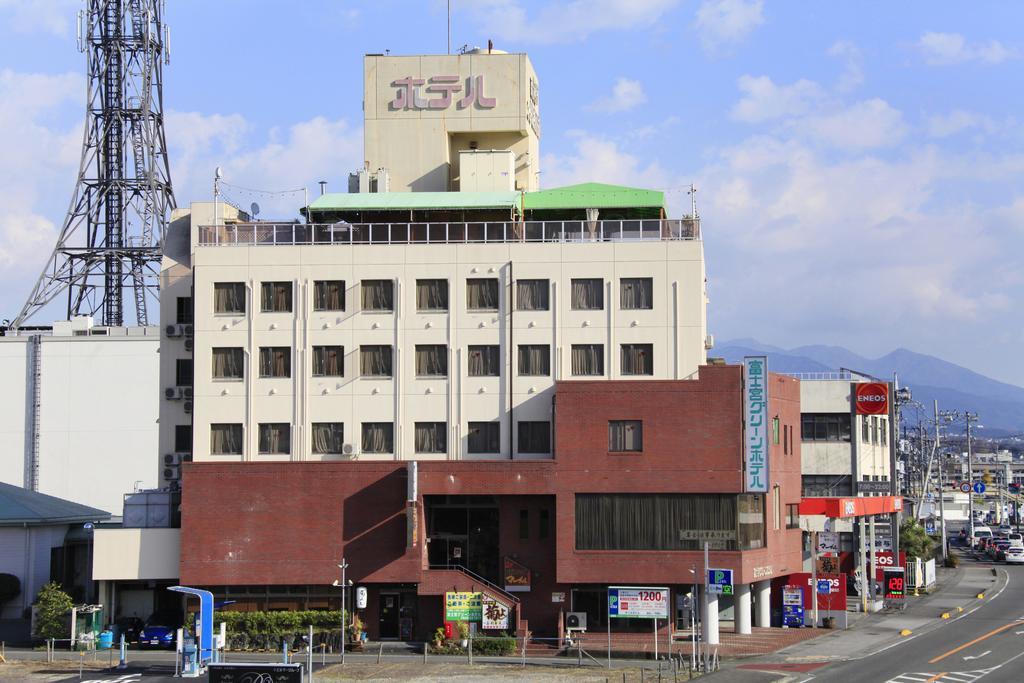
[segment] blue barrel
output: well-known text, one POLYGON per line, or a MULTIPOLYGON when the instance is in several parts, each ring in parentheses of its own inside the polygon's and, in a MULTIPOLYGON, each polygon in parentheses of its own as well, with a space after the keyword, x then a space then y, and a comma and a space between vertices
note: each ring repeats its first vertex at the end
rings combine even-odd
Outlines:
POLYGON ((99 634, 98 649, 109 649, 113 647, 114 633, 109 630, 104 630, 99 634))

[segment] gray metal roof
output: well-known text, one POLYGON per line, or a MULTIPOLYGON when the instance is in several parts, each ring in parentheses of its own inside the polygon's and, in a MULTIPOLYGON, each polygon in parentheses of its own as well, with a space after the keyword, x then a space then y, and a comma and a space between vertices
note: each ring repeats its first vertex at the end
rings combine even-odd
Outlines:
POLYGON ((110 513, 60 498, 32 491, 9 484, 0 482, 0 526, 38 525, 72 523, 105 520, 111 517, 110 513))

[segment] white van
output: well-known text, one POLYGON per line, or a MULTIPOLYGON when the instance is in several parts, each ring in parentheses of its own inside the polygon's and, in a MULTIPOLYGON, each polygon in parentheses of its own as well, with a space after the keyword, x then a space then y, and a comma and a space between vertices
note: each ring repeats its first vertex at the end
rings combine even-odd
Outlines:
POLYGON ((978 541, 983 538, 992 538, 992 532, 989 527, 980 525, 974 526, 973 537, 971 541, 971 546, 977 545, 978 541))

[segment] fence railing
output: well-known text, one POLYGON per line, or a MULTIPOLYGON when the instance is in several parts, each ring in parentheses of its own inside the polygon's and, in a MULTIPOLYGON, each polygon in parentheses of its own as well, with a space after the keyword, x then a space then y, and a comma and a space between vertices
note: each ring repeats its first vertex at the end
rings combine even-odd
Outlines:
POLYGON ((575 243, 691 240, 700 240, 700 220, 685 219, 650 219, 582 221, 515 221, 447 223, 440 222, 303 224, 299 223, 245 223, 199 226, 198 246, 354 245, 359 244, 441 244, 530 242, 575 243))

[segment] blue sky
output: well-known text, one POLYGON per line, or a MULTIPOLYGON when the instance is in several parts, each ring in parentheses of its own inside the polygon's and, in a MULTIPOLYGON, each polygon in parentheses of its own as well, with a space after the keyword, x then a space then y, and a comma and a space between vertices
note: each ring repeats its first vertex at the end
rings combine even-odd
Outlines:
MULTIPOLYGON (((720 340, 748 335, 776 345, 838 344, 872 356, 900 346, 946 358, 1003 380, 1024 385, 1022 294, 1024 283, 1019 254, 1024 246, 1024 134, 1020 125, 1024 56, 1024 4, 999 2, 912 2, 780 2, 749 0, 594 0, 588 1, 454 0, 453 45, 486 45, 529 53, 539 74, 543 128, 541 183, 547 187, 591 179, 666 189, 675 215, 689 205, 684 187, 696 183, 708 261, 711 330, 720 340)), ((172 63, 165 71, 165 99, 173 178, 179 203, 209 197, 213 168, 220 164, 234 184, 267 189, 311 188, 324 178, 337 190, 361 159, 361 55, 371 51, 410 54, 445 51, 445 2, 373 1, 170 0, 167 17, 171 30, 172 63)), ((84 98, 84 61, 73 40, 76 0, 0 0, 0 318, 15 315, 50 249, 70 195, 78 159, 84 98)), ((263 212, 286 213, 297 201, 266 197, 263 212)))

